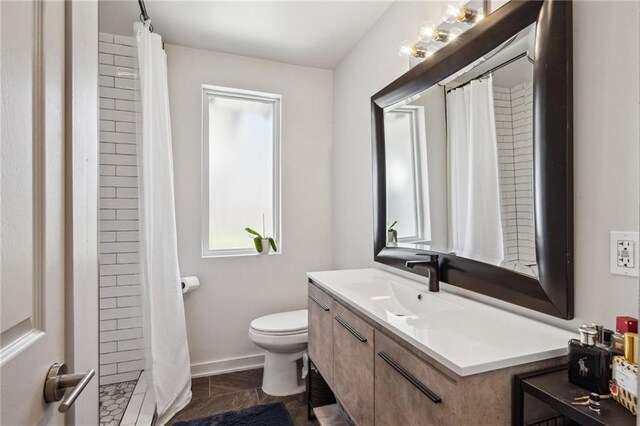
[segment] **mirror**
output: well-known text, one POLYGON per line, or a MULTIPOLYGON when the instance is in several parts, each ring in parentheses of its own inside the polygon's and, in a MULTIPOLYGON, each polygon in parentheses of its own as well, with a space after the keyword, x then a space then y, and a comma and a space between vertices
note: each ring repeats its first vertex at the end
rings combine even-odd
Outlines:
POLYGON ((421 93, 384 110, 386 190, 388 235, 387 246, 413 247, 448 253, 491 264, 534 277, 538 275, 535 248, 533 181, 533 75, 535 57, 535 24, 531 24, 495 49, 421 93))
POLYGON ((374 261, 411 273, 427 276, 427 268, 411 268, 428 255, 437 254, 441 282, 566 319, 573 318, 573 261, 572 6, 570 1, 545 0, 507 3, 431 55, 371 98, 373 125, 374 261))

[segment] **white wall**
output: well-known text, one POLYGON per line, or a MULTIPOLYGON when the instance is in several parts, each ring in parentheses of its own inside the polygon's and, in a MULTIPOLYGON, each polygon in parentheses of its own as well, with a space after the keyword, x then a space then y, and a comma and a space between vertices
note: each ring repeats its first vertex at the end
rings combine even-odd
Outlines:
POLYGON ((182 276, 197 275, 203 284, 198 290, 185 296, 185 305, 190 353, 194 375, 260 364, 262 351, 248 340, 248 330, 251 320, 259 316, 279 311, 306 308, 306 271, 332 269, 331 242, 334 235, 331 224, 332 92, 332 71, 298 66, 166 44, 171 109, 177 216, 178 251, 182 276), (201 84, 208 84, 282 94, 282 240, 283 254, 271 256, 251 256, 202 259, 200 250, 201 172, 201 84))
MULTIPOLYGON (((640 32, 637 2, 574 2, 574 105, 575 277, 575 320, 571 322, 559 320, 508 304, 466 292, 462 293, 572 329, 583 321, 598 321, 612 328, 616 315, 638 315, 638 279, 609 275, 609 230, 638 230, 639 222, 639 84, 640 80, 638 58, 640 32)), ((334 71, 334 152, 333 156, 334 232, 341 237, 334 241, 334 258, 337 269, 373 267, 372 229, 371 128, 370 97, 408 69, 407 59, 397 56, 399 41, 415 38, 417 28, 423 20, 438 20, 442 3, 395 2, 334 71)))

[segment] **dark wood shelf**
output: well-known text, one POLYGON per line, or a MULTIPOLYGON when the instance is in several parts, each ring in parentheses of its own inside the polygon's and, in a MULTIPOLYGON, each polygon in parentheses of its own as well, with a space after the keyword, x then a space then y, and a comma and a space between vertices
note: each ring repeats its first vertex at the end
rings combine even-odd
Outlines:
POLYGON ((515 377, 514 396, 514 423, 522 426, 522 419, 524 394, 527 393, 545 403, 562 415, 584 426, 603 426, 607 425, 614 426, 636 426, 636 417, 613 399, 601 400, 601 413, 599 414, 591 410, 586 406, 576 406, 571 404, 576 397, 588 395, 589 391, 570 383, 567 376, 567 368, 563 367, 543 370, 515 377))

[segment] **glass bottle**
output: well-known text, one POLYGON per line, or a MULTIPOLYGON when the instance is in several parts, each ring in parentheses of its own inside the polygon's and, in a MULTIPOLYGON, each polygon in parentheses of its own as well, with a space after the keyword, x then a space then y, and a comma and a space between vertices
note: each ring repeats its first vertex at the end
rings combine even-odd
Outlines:
POLYGON ((579 328, 580 336, 580 340, 575 339, 569 340, 568 351, 568 377, 570 382, 592 392, 596 392, 602 395, 609 394, 609 381, 610 377, 609 358, 609 352, 602 344, 596 344, 596 337, 598 333, 595 328, 584 326, 579 328))

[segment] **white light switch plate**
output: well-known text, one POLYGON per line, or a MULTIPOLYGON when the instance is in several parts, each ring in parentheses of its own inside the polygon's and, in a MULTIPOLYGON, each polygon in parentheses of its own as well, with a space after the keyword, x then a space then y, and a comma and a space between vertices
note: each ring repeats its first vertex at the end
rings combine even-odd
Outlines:
POLYGON ((610 234, 610 271, 612 274, 639 277, 640 263, 639 255, 640 251, 639 242, 639 232, 626 232, 612 231, 610 234))

